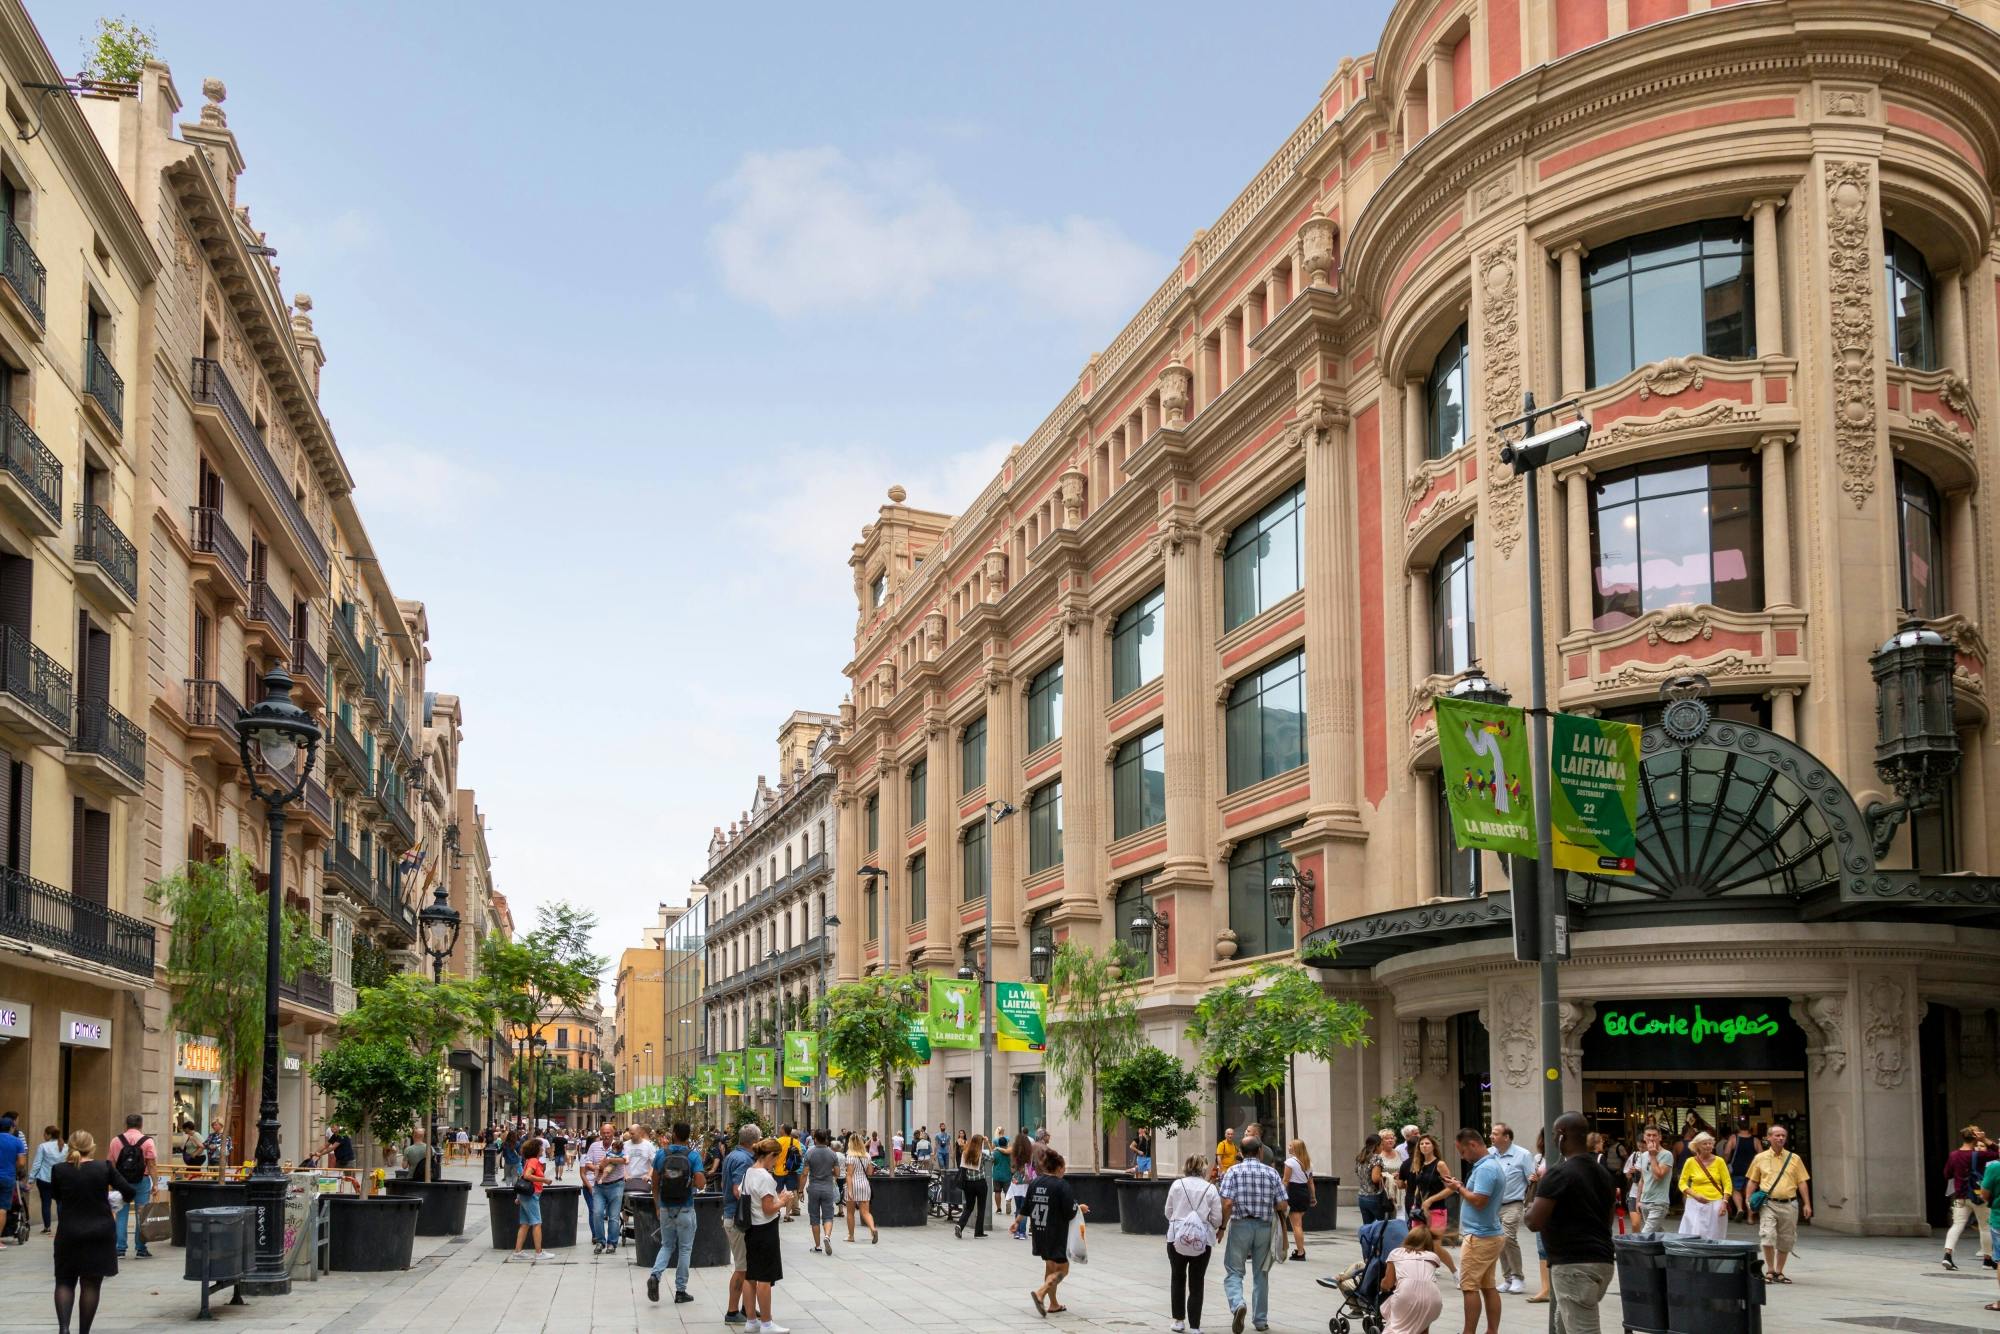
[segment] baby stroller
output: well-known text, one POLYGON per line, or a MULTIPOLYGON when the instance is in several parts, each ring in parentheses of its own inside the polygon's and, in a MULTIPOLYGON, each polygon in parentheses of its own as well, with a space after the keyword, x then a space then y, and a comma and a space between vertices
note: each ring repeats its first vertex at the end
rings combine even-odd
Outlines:
POLYGON ((1392 1218, 1366 1224, 1358 1232, 1362 1259, 1337 1276, 1317 1279, 1319 1285, 1340 1292, 1343 1306, 1329 1319, 1329 1334, 1351 1334, 1358 1320, 1361 1334, 1379 1334, 1385 1325, 1380 1308, 1381 1301, 1380 1284, 1389 1253, 1402 1244, 1408 1234, 1408 1224, 1405 1220, 1392 1218))

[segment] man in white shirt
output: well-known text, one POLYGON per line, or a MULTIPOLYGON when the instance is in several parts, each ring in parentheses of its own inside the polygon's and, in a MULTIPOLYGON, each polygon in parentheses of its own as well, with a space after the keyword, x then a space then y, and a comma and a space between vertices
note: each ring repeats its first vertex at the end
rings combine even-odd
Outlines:
POLYGON ((1399 1164, 1406 1163, 1415 1155, 1421 1134, 1420 1128, 1413 1123, 1402 1127, 1401 1140, 1397 1147, 1399 1164))
POLYGON ((1518 1231, 1526 1210, 1526 1191, 1534 1173, 1534 1155, 1515 1142, 1511 1126, 1495 1122, 1489 1156, 1498 1160, 1503 1170, 1500 1216, 1505 1238, 1501 1260, 1502 1292, 1517 1293, 1524 1291, 1523 1263, 1518 1241, 1518 1231))

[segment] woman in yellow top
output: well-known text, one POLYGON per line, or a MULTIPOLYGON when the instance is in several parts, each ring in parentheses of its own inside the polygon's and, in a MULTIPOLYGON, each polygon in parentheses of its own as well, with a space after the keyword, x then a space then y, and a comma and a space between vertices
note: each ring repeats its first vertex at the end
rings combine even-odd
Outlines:
POLYGON ((1733 1187, 1727 1162, 1715 1154, 1715 1141, 1712 1134, 1702 1131, 1691 1140, 1692 1153, 1684 1162, 1679 1178, 1679 1185, 1684 1197, 1684 1213, 1678 1230, 1680 1235, 1697 1236, 1713 1240, 1726 1240, 1727 1210, 1733 1187))

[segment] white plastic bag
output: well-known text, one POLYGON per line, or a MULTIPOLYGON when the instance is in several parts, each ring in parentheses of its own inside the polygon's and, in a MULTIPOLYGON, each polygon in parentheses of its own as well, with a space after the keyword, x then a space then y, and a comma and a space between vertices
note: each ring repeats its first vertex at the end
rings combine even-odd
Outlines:
POLYGON ((1080 1212, 1071 1219, 1067 1243, 1067 1257, 1071 1264, 1087 1264, 1086 1234, 1085 1219, 1080 1212))

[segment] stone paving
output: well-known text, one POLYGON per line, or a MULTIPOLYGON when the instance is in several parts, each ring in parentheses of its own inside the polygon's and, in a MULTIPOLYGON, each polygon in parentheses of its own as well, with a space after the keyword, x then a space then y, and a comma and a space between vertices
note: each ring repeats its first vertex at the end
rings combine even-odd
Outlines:
MULTIPOLYGON (((783 1225, 787 1278, 777 1288, 776 1317, 795 1332, 1167 1330, 1163 1241, 1092 1229, 1092 1262, 1075 1268, 1062 1293, 1070 1313, 1039 1320, 1025 1296, 1041 1274, 1026 1245, 1004 1235, 955 1240, 947 1225, 883 1232, 880 1245, 836 1246, 831 1258, 812 1253, 805 1223, 783 1225)), ((587 1243, 545 1263, 507 1263, 490 1247, 483 1214, 476 1209, 464 1239, 419 1238, 414 1268, 395 1275, 331 1275, 296 1285, 292 1296, 217 1306, 213 1329, 234 1334, 318 1331, 444 1334, 720 1331, 727 1275, 718 1269, 692 1271, 693 1304, 671 1304, 672 1271, 657 1306, 646 1299, 644 1278, 630 1252, 593 1259, 587 1243)), ((2000 1296, 1993 1274, 1976 1263, 1954 1275, 1937 1265, 1938 1241, 1808 1234, 1791 1265, 1794 1285, 1771 1289, 1762 1324, 1765 1334, 1887 1330, 1940 1334, 2000 1334, 2000 1315, 1979 1309, 2000 1296)), ((185 1328, 199 1306, 195 1286, 180 1279, 181 1252, 160 1243, 157 1260, 124 1262, 119 1278, 107 1281, 96 1329, 107 1334, 185 1328)), ((1358 1256, 1353 1234, 1345 1229, 1310 1236, 1308 1262, 1281 1264, 1273 1273, 1272 1329, 1280 1334, 1318 1334, 1336 1306, 1312 1281, 1358 1256)), ((26 1334, 55 1330, 47 1242, 39 1237, 24 1250, 0 1250, 0 1332, 26 1334)), ((1209 1268, 1204 1329, 1213 1334, 1228 1330, 1219 1255, 1209 1268)), ((1548 1308, 1505 1297, 1501 1330, 1545 1330, 1548 1308)), ((1457 1295, 1449 1292, 1439 1334, 1459 1330, 1457 1295)), ((1603 1307, 1606 1330, 1618 1330, 1616 1290, 1603 1307)))

